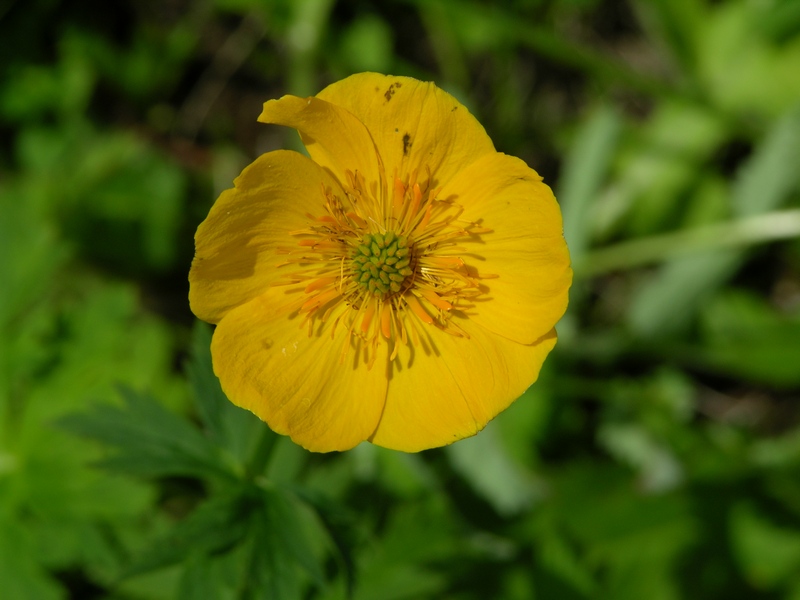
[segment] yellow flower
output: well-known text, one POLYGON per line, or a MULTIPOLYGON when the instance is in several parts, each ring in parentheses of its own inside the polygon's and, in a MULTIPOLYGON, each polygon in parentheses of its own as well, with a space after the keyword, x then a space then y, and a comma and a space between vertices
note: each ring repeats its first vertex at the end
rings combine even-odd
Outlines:
POLYGON ((554 326, 565 311, 572 274, 558 206, 551 191, 523 161, 497 152, 481 125, 458 101, 434 85, 409 78, 367 73, 350 76, 310 98, 287 96, 265 103, 259 121, 297 128, 311 158, 284 149, 263 154, 218 199, 196 233, 196 254, 190 273, 190 305, 197 317, 217 325, 211 347, 215 371, 230 401, 255 413, 277 432, 314 451, 346 450, 364 441, 409 452, 444 445, 477 433, 535 381, 544 359, 557 341, 554 326))

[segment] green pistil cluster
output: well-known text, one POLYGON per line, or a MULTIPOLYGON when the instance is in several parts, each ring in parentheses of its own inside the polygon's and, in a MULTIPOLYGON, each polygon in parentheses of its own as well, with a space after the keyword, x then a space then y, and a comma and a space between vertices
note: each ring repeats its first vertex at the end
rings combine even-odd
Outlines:
POLYGON ((403 236, 397 236, 392 230, 382 234, 378 233, 365 235, 353 254, 353 265, 359 285, 371 294, 378 297, 399 292, 405 279, 413 273, 410 267, 410 251, 407 238, 403 236))

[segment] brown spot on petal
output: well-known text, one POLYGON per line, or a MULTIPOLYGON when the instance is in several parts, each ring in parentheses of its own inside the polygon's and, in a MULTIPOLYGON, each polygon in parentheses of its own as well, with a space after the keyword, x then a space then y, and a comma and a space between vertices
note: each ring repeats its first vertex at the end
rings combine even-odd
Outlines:
POLYGON ((402 82, 394 82, 389 86, 384 95, 386 102, 390 101, 395 93, 396 88, 402 87, 402 82))
POLYGON ((408 152, 412 144, 411 143, 410 133, 405 133, 402 139, 403 145, 403 155, 406 156, 408 155, 408 152))

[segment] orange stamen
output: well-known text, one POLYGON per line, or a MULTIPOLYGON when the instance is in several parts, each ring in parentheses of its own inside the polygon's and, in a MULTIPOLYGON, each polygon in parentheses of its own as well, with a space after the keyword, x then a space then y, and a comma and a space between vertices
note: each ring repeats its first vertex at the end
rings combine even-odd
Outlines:
POLYGON ((405 214, 403 226, 408 229, 410 223, 413 222, 419 208, 422 197, 421 192, 417 193, 419 190, 419 186, 415 186, 411 201, 405 214))
POLYGON ((459 268, 464 266, 464 263, 462 259, 458 257, 439 256, 435 257, 431 257, 427 258, 426 263, 431 264, 432 266, 446 269, 459 268))
POLYGON ((416 315, 424 322, 428 324, 433 324, 434 320, 425 310, 416 297, 411 293, 408 293, 403 296, 407 304, 416 315))
POLYGON ((340 295, 339 291, 335 287, 327 291, 319 293, 308 300, 301 306, 300 312, 309 312, 318 308, 326 304, 326 303, 340 295))
POLYGON ((414 200, 415 204, 419 204, 422 198, 422 194, 421 189, 418 183, 415 183, 413 187, 413 192, 414 200))
POLYGON ((433 204, 429 203, 427 206, 426 211, 421 222, 417 227, 415 231, 420 232, 424 231, 430 221, 432 210, 433 204))
POLYGON ((452 304, 440 297, 438 294, 431 290, 427 289, 421 289, 420 292, 424 298, 430 302, 435 306, 440 309, 448 311, 452 309, 452 304))
POLYGON ((381 314, 381 331, 383 335, 387 340, 391 338, 391 321, 392 313, 391 304, 387 301, 383 306, 381 314))
POLYGON ((366 310, 361 326, 361 331, 366 334, 370 326, 376 310, 376 302, 370 302, 366 310))
POLYGON ((394 188, 393 207, 396 215, 402 211, 403 201, 405 194, 406 190, 404 185, 400 179, 396 177, 394 184, 394 188))
POLYGON ((361 228, 366 228, 367 222, 354 212, 350 212, 346 213, 346 216, 353 221, 361 228))
POLYGON ((320 289, 336 282, 337 278, 335 277, 324 277, 315 280, 306 286, 305 291, 307 293, 320 289))

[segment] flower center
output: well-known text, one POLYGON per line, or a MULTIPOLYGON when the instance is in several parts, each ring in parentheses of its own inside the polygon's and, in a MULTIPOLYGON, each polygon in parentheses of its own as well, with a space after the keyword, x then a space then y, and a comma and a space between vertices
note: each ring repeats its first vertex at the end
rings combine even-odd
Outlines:
POLYGON ((405 286, 407 278, 411 276, 413 272, 411 265, 412 255, 406 236, 398 236, 391 230, 383 233, 365 234, 352 254, 352 265, 359 287, 376 297, 385 298, 401 292, 405 286))
POLYGON ((342 186, 345 196, 339 197, 330 189, 322 188, 324 215, 309 215, 308 227, 286 233, 302 237, 295 246, 279 248, 288 258, 282 265, 295 265, 281 285, 297 285, 304 293, 297 296, 296 310, 311 335, 327 324, 332 339, 338 328, 347 331, 342 342, 341 361, 350 348, 360 348, 365 352, 367 368, 371 368, 376 358, 378 344, 384 340, 391 345, 390 361, 396 359, 401 346, 426 345, 424 327, 430 326, 457 337, 469 337, 452 316, 456 311, 463 319, 484 291, 480 280, 495 277, 468 267, 460 256, 466 249, 461 244, 491 230, 461 217, 463 208, 451 199, 439 200, 437 190, 430 187, 431 173, 421 185, 414 170, 405 181, 396 176, 390 181, 382 174, 376 185, 368 184, 360 173, 347 171, 342 186))

